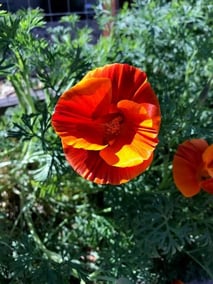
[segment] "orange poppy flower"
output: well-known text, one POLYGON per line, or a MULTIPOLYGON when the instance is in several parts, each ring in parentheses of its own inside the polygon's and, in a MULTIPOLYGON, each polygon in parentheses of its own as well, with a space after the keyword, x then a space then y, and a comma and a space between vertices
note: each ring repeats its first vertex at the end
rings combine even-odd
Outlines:
POLYGON ((185 143, 180 144, 174 157, 173 164, 173 173, 174 181, 177 187, 181 192, 184 196, 189 197, 193 196, 200 192, 201 189, 213 194, 213 144, 209 146, 205 140, 201 139, 192 139, 184 142, 185 143))
POLYGON ((153 153, 158 143, 158 135, 160 123, 160 109, 158 100, 148 81, 145 73, 135 67, 125 64, 120 64, 116 63, 98 68, 88 72, 84 78, 77 84, 67 91, 59 98, 52 117, 52 124, 56 132, 61 138, 63 148, 66 158, 74 170, 84 178, 99 184, 120 184, 126 182, 140 174, 151 164, 153 157, 153 153))

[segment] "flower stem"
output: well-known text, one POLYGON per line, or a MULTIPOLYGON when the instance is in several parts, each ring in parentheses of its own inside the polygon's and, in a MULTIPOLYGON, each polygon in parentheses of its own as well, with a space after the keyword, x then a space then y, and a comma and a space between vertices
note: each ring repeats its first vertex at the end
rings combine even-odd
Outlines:
POLYGON ((15 50, 14 53, 17 61, 17 65, 18 69, 16 73, 9 76, 9 80, 10 80, 14 88, 19 102, 24 112, 31 113, 35 112, 35 107, 33 98, 31 94, 31 90, 30 79, 26 65, 24 61, 24 60, 19 52, 15 50))
POLYGON ((195 257, 189 252, 187 251, 184 252, 194 261, 209 275, 210 279, 213 279, 213 273, 206 267, 195 257))
POLYGON ((20 200, 22 208, 23 209, 21 209, 24 216, 24 218, 29 229, 31 235, 35 243, 38 247, 44 254, 45 257, 57 263, 59 263, 63 262, 61 255, 48 249, 41 240, 38 234, 37 233, 33 223, 30 211, 30 207, 32 206, 32 202, 34 201, 34 196, 32 196, 30 202, 27 203, 27 201, 25 199, 24 189, 22 187, 21 189, 20 196, 20 200))
POLYGON ((37 245, 38 247, 44 254, 48 259, 50 259, 55 262, 60 263, 63 261, 61 255, 50 250, 46 248, 46 247, 41 240, 36 231, 32 221, 31 214, 30 216, 29 211, 26 211, 24 214, 25 219, 29 229, 34 241, 37 245))

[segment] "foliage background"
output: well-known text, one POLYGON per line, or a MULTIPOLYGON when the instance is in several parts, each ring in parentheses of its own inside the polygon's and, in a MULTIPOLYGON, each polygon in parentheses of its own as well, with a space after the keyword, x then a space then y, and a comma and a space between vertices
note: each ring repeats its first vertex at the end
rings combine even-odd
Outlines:
MULTIPOLYGON (((192 137, 206 139, 211 145, 213 130, 212 110, 213 38, 212 34, 213 18, 213 6, 207 0, 189 1, 148 1, 134 1, 132 6, 125 5, 113 20, 113 26, 109 37, 100 37, 96 44, 92 43, 92 32, 89 28, 79 29, 77 25, 78 18, 74 15, 62 18, 59 25, 48 30, 47 36, 40 37, 38 31, 45 28, 44 16, 40 10, 19 11, 15 15, 0 11, 0 75, 11 82, 19 100, 19 105, 8 109, 0 119, 0 179, 0 283, 91 283, 116 283, 120 284, 135 283, 156 284, 170 283, 175 279, 180 279, 185 282, 195 280, 213 279, 213 196, 203 192, 192 198, 184 198, 177 190, 172 179, 172 159, 178 144, 192 137), (111 62, 125 62, 144 69, 160 101, 162 114, 162 124, 160 134, 160 142, 155 152, 155 159, 149 170, 131 182, 120 186, 99 186, 83 180, 75 174, 65 161, 59 139, 53 131, 50 122, 51 114, 58 97, 62 92, 80 80, 88 70, 111 62), (44 94, 45 100, 41 101, 37 99, 38 89, 44 94)), ((112 20, 108 11, 96 8, 96 17, 101 29, 112 20)))

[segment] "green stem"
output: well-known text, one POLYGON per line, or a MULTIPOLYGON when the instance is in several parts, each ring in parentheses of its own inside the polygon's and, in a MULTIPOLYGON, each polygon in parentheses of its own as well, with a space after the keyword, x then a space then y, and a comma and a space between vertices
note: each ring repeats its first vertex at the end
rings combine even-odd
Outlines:
POLYGON ((59 254, 52 251, 46 248, 46 247, 41 240, 38 234, 37 233, 33 223, 30 211, 30 207, 32 206, 32 202, 34 201, 34 196, 31 197, 30 203, 26 204, 24 190, 22 187, 20 194, 21 211, 23 214, 28 227, 32 237, 34 241, 40 250, 44 253, 45 257, 55 262, 60 263, 64 260, 62 258, 59 254))
POLYGON ((24 111, 28 113, 31 113, 35 112, 35 108, 34 101, 31 94, 31 88, 29 75, 27 71, 27 68, 23 59, 21 55, 18 51, 14 51, 17 62, 18 69, 17 73, 14 74, 9 77, 11 82, 14 87, 17 96, 21 106, 24 111))
POLYGON ((19 103, 21 107, 24 112, 26 111, 26 105, 23 94, 23 91, 19 83, 19 80, 17 80, 17 74, 11 77, 10 75, 9 79, 11 83, 15 90, 16 95, 18 99, 19 103))
POLYGON ((213 273, 207 268, 195 257, 189 252, 187 251, 185 251, 186 254, 200 266, 205 272, 209 275, 210 279, 213 279, 213 273))
POLYGON ((31 214, 30 216, 29 211, 26 211, 24 214, 25 219, 29 229, 34 241, 37 245, 38 247, 44 254, 48 259, 50 259, 55 262, 60 263, 64 260, 62 258, 59 254, 49 250, 46 247, 41 240, 36 231, 32 221, 31 214))

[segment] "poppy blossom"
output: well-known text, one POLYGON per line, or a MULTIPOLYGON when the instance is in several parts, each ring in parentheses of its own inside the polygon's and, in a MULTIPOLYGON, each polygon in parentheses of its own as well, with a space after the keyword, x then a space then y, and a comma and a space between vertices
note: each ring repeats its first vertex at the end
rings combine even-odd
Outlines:
POLYGON ((184 196, 189 197, 193 196, 200 192, 201 189, 208 192, 213 194, 213 144, 209 146, 205 140, 201 139, 193 139, 183 142, 185 143, 180 144, 174 156, 173 165, 173 173, 174 181, 177 187, 181 192, 184 196))
POLYGON ((158 135, 160 124, 160 109, 158 100, 148 81, 145 73, 139 69, 127 64, 121 64, 115 63, 89 71, 82 80, 70 89, 64 92, 59 99, 56 105, 52 118, 52 124, 54 129, 61 139, 64 152, 67 160, 74 170, 84 178, 99 184, 120 184, 128 181, 141 173, 151 164, 153 157, 153 153, 158 143, 158 135))

